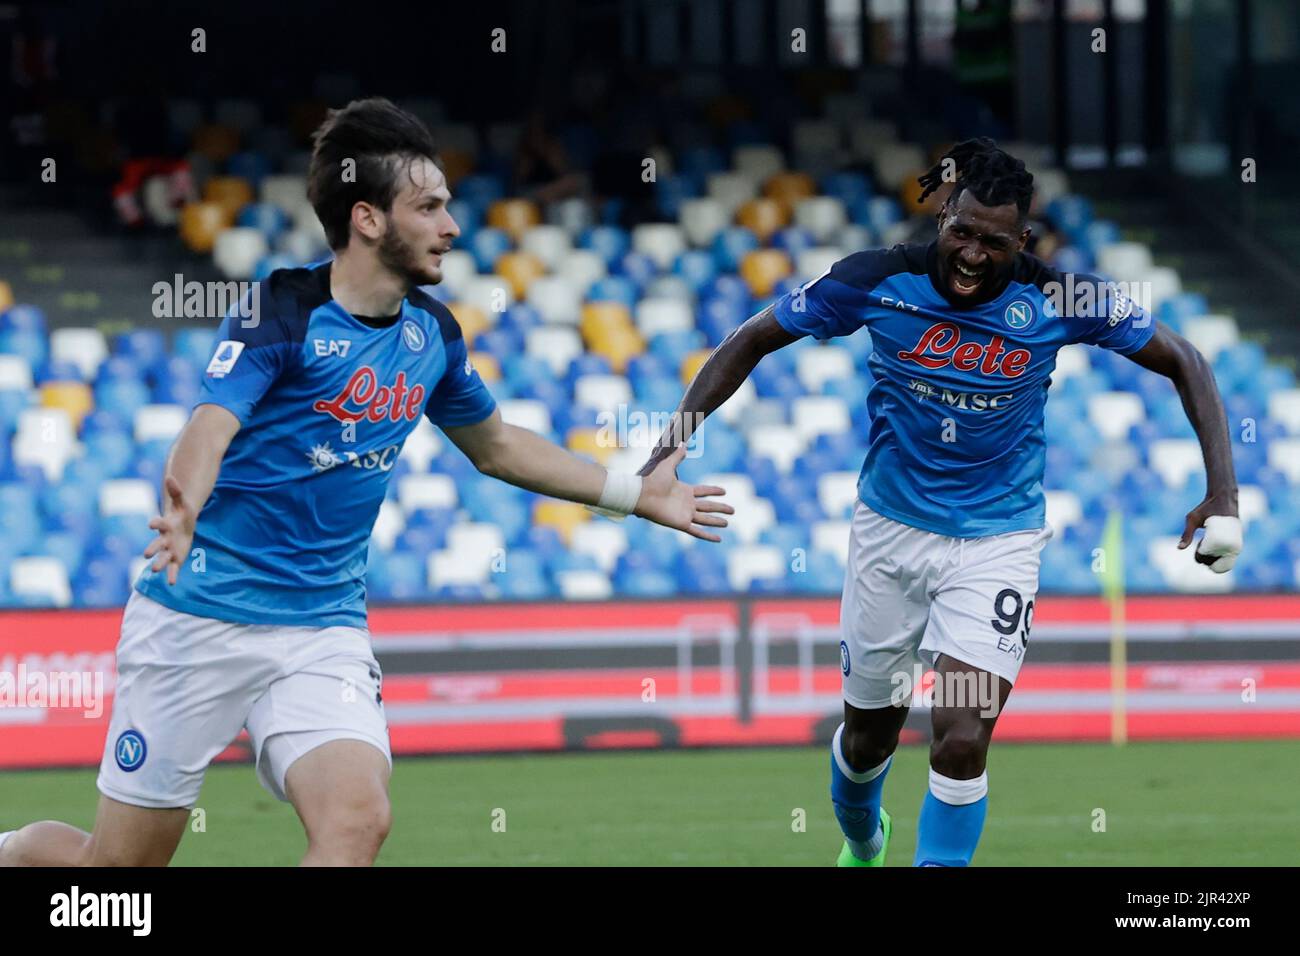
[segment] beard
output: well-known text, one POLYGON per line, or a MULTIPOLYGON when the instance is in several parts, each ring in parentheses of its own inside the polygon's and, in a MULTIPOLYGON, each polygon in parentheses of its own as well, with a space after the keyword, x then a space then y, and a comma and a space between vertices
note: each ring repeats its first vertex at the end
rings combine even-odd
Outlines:
POLYGON ((402 277, 411 286, 435 284, 441 281, 442 275, 439 268, 428 263, 424 255, 412 244, 404 240, 398 233, 394 223, 390 220, 376 252, 380 262, 386 268, 402 277))

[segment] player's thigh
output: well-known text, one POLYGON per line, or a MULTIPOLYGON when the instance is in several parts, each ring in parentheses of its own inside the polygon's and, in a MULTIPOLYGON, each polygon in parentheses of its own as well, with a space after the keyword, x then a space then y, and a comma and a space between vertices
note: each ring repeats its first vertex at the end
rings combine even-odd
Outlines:
POLYGON ((177 612, 134 592, 125 611, 116 657, 117 671, 112 711, 97 783, 100 793, 116 802, 146 809, 167 810, 192 807, 197 800, 207 766, 237 737, 249 711, 276 670, 266 644, 246 627, 177 612))
MULTIPOLYGON (((292 761, 283 777, 285 794, 302 820, 310 840, 338 834, 355 834, 379 842, 386 836, 392 821, 388 790, 391 768, 389 756, 370 741, 353 738, 335 738, 312 747, 292 761)), ((289 734, 272 741, 272 747, 276 746, 297 735, 289 734)))
POLYGON ((905 705, 911 700, 913 685, 919 675, 917 652, 929 618, 928 576, 933 560, 930 544, 939 537, 882 517, 860 502, 855 507, 840 615, 842 688, 845 701, 854 708, 869 711, 905 705))
POLYGON ((1052 533, 1046 529, 967 540, 962 563, 946 577, 934 595, 921 651, 923 657, 934 664, 942 654, 970 667, 965 671, 950 671, 944 686, 936 686, 936 694, 949 690, 949 704, 953 706, 955 696, 977 694, 976 704, 982 709, 996 707, 999 694, 998 678, 1013 686, 1029 646, 1039 577, 1040 553, 1052 533), (979 687, 970 688, 975 670, 992 676, 979 677, 979 687))
POLYGON ((190 816, 188 808, 164 809, 135 806, 115 800, 101 794, 94 827, 86 846, 83 866, 167 866, 176 851, 190 816))
MULTIPOLYGON (((255 749, 258 776, 264 787, 278 799, 306 805, 306 786, 336 772, 346 779, 349 774, 364 778, 348 786, 343 802, 354 801, 358 792, 368 794, 371 802, 386 802, 387 779, 391 768, 391 751, 381 692, 382 673, 372 651, 368 634, 361 628, 335 627, 320 629, 297 629, 286 637, 295 644, 284 674, 272 683, 250 711, 247 727, 255 749), (326 759, 339 751, 360 754, 359 763, 326 759), (297 800, 289 794, 290 774, 299 780, 297 800)), ((323 787, 327 798, 334 783, 323 787)))

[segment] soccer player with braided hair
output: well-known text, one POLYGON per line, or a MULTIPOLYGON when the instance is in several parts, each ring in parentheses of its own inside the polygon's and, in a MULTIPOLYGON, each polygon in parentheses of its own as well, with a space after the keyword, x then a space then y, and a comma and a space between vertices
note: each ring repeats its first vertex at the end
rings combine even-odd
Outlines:
POLYGON ((832 738, 831 799, 844 836, 840 866, 883 866, 892 827, 881 794, 923 663, 935 669, 929 784, 919 815, 915 865, 965 866, 971 862, 984 824, 988 797, 986 759, 992 733, 1028 650, 1042 550, 1052 533, 1044 518, 1045 399, 1059 348, 1078 342, 1112 350, 1173 381, 1200 443, 1207 477, 1206 498, 1187 515, 1179 548, 1190 546, 1198 529, 1205 529, 1193 557, 1216 573, 1229 571, 1242 547, 1236 485, 1224 408, 1208 363, 1191 344, 1153 317, 1115 284, 1087 274, 1065 275, 1025 251, 1034 179, 1022 163, 983 137, 958 143, 920 179, 924 198, 950 183, 933 242, 855 252, 751 318, 727 337, 701 367, 641 474, 648 474, 743 382, 763 356, 808 334, 823 340, 868 327, 872 340, 868 449, 858 484, 841 608, 841 657, 844 721, 832 738))

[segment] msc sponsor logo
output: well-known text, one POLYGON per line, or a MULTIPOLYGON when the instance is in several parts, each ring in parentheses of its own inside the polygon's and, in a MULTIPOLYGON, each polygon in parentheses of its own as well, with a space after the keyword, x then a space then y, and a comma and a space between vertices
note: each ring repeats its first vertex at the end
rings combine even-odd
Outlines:
POLYGON ((312 466, 313 473, 320 473, 331 470, 339 465, 350 464, 356 469, 389 471, 395 463, 401 447, 401 443, 392 444, 383 449, 360 453, 348 451, 336 452, 332 449, 329 442, 315 445, 305 454, 312 466))
POLYGON ((1032 357, 1028 350, 1021 348, 1007 350, 1005 340, 1000 336, 994 336, 985 344, 962 340, 961 331, 955 323, 941 321, 927 328, 913 348, 897 352, 897 357, 901 360, 915 363, 932 370, 949 366, 962 371, 979 370, 982 374, 1016 378, 1023 374, 1032 357))
POLYGON ((972 411, 1001 410, 1013 401, 1014 396, 1010 393, 998 394, 959 392, 946 388, 942 388, 918 379, 913 379, 908 385, 908 389, 918 401, 934 399, 949 407, 972 411))
POLYGON ((425 396, 424 385, 407 386, 405 372, 399 371, 393 385, 378 385, 376 371, 368 365, 355 370, 342 390, 334 398, 315 401, 312 406, 314 411, 326 414, 343 423, 356 422, 365 419, 375 424, 386 419, 395 422, 402 419, 413 421, 422 413, 425 396))

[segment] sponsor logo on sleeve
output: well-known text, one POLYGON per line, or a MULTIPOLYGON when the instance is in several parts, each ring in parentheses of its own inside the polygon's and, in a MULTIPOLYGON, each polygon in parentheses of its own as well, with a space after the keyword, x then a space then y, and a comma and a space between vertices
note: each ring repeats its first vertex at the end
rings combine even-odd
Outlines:
POLYGON ((245 346, 243 342, 226 340, 219 343, 213 356, 206 370, 206 375, 211 378, 222 378, 231 372, 245 346))

